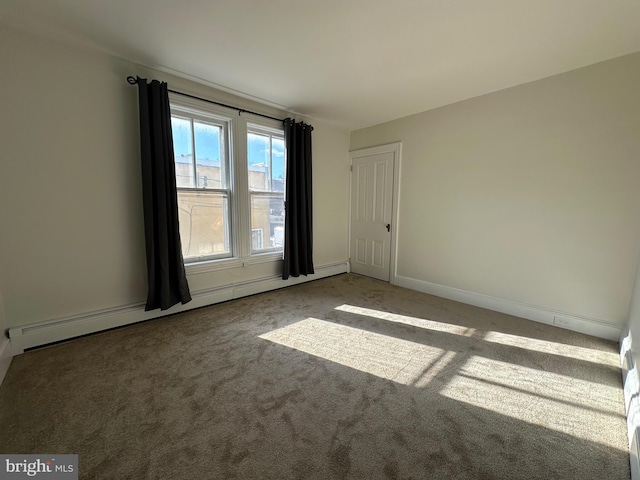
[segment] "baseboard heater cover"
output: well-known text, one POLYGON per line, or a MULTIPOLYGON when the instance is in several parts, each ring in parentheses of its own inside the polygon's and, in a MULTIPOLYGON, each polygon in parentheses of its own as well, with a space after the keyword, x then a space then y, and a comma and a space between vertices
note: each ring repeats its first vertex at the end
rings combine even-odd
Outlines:
POLYGON ((3 332, 0 332, 0 386, 10 366, 12 359, 12 351, 9 339, 5 337, 3 332))
POLYGON ((130 324, 148 320, 247 296, 278 289, 347 272, 348 266, 346 261, 317 267, 313 275, 290 278, 284 282, 279 275, 230 284, 210 289, 192 292, 192 301, 184 305, 177 305, 164 312, 158 310, 145 312, 143 303, 127 305, 60 318, 9 329, 9 335, 13 355, 21 354, 26 349, 66 340, 76 337, 130 324))

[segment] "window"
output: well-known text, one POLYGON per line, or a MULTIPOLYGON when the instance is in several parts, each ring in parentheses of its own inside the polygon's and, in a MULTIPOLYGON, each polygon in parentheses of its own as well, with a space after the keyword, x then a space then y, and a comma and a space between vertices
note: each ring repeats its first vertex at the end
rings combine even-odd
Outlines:
POLYGON ((285 179, 285 157, 283 132, 268 129, 249 123, 247 135, 248 180, 250 195, 252 232, 262 232, 252 236, 252 253, 278 250, 282 250, 284 239, 284 201, 285 179))
POLYGON ((229 175, 228 120, 204 115, 177 108, 172 108, 172 125, 175 161, 180 231, 183 257, 187 263, 200 260, 231 257, 232 249, 230 226, 231 222, 230 206, 231 192, 229 175))
POLYGON ((285 155, 283 131, 279 122, 257 119, 248 114, 238 115, 235 111, 177 95, 170 95, 175 162, 181 243, 185 264, 202 264, 206 268, 227 265, 276 260, 281 257, 284 240, 284 201, 285 155))

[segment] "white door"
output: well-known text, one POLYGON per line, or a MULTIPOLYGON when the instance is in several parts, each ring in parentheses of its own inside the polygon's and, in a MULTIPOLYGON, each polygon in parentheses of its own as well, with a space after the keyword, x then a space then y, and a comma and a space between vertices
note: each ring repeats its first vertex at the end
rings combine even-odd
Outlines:
POLYGON ((352 158, 351 210, 351 238, 350 243, 351 271, 357 273, 390 282, 391 239, 392 215, 394 160, 394 151, 363 156, 352 158))

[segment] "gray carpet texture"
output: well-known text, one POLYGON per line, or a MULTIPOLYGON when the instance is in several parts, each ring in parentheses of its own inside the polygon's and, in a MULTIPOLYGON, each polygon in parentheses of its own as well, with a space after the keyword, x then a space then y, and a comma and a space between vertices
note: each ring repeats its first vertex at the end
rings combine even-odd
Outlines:
POLYGON ((427 295, 354 274, 345 274, 112 330, 30 351, 15 358, 0 389, 0 453, 79 454, 80 479, 431 479, 436 480, 493 479, 624 480, 630 478, 623 395, 616 343, 427 295))

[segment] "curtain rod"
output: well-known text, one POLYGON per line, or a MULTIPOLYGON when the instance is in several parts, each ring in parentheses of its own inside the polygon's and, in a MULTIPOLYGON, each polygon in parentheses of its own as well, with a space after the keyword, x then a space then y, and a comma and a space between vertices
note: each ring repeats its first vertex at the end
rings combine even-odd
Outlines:
MULTIPOLYGON (((222 103, 189 94, 169 89, 168 90, 169 92, 183 96, 198 100, 236 110, 240 113, 247 113, 270 119, 281 122, 283 122, 287 119, 282 119, 259 113, 222 103)), ((132 76, 128 76, 126 80, 129 84, 134 85, 138 83, 138 80, 132 76)))

